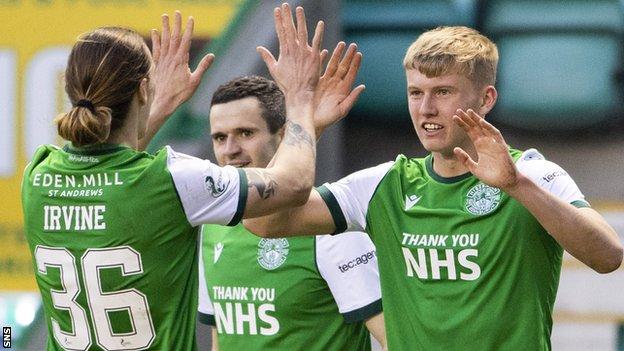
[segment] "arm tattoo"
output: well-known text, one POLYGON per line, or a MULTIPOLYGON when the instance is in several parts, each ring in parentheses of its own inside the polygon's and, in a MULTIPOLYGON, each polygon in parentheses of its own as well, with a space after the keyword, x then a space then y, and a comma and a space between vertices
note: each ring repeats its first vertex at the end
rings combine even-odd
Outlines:
POLYGON ((275 195, 277 188, 277 183, 271 174, 268 172, 260 170, 246 170, 248 178, 248 187, 250 188, 255 187, 258 192, 259 196, 263 199, 267 199, 275 195))
POLYGON ((289 145, 293 145, 300 146, 304 143, 308 145, 313 148, 314 146, 314 140, 307 131, 303 129, 301 125, 291 121, 287 121, 286 132, 283 142, 289 145))

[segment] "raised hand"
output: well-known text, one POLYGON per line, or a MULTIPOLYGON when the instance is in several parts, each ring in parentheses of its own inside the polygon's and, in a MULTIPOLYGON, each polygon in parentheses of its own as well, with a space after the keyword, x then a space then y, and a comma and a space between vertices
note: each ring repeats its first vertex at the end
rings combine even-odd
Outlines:
POLYGON ((465 111, 458 109, 453 117, 453 121, 459 125, 468 135, 475 147, 478 157, 478 163, 474 160, 462 149, 457 146, 454 150, 455 154, 468 170, 485 184, 495 187, 507 192, 518 184, 519 174, 517 169, 508 151, 509 147, 504 140, 499 130, 493 126, 471 109, 465 111))
POLYGON ((291 96, 305 96, 312 98, 319 80, 320 72, 320 50, 324 27, 324 23, 319 20, 310 46, 308 42, 308 34, 303 7, 296 7, 296 15, 297 25, 295 26, 289 4, 285 3, 274 10, 274 20, 279 43, 279 56, 277 61, 269 50, 264 47, 258 47, 257 50, 266 64, 271 75, 286 97, 287 106, 291 96))
POLYGON ((153 57, 155 66, 152 76, 155 88, 154 102, 150 111, 150 117, 166 117, 173 113, 177 107, 189 99, 195 92, 205 71, 209 68, 214 59, 214 54, 208 54, 203 57, 195 71, 191 72, 189 65, 189 53, 194 27, 194 21, 192 17, 188 19, 184 33, 181 33, 182 18, 180 12, 175 11, 173 30, 170 32, 169 18, 167 14, 162 15, 162 36, 154 29, 151 34, 153 57))
POLYGON ((362 60, 362 54, 358 52, 356 44, 350 44, 345 54, 346 43, 340 41, 334 50, 325 70, 324 74, 320 77, 316 92, 315 98, 317 106, 314 115, 314 122, 317 133, 317 137, 328 126, 340 120, 346 116, 353 106, 361 93, 365 88, 364 84, 352 89, 354 83, 362 60))

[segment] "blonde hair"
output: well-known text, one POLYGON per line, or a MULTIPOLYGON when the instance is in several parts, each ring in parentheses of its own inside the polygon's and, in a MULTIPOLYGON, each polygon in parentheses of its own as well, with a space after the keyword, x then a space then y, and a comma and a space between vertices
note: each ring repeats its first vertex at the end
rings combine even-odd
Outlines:
POLYGON ((148 76, 152 64, 151 55, 142 37, 133 30, 116 27, 104 27, 81 35, 71 51, 65 74, 65 88, 73 107, 69 112, 58 115, 55 119, 59 135, 77 146, 85 146, 106 142, 111 132, 122 126, 129 109, 133 97, 139 88, 141 81, 148 76))
POLYGON ((498 51, 496 45, 486 37, 475 30, 464 26, 454 26, 452 27, 440 27, 426 32, 419 36, 416 41, 411 44, 406 53, 403 63, 405 69, 417 69, 428 77, 436 77, 452 73, 458 73, 466 76, 477 86, 494 85, 496 78, 496 74, 498 59, 498 51))

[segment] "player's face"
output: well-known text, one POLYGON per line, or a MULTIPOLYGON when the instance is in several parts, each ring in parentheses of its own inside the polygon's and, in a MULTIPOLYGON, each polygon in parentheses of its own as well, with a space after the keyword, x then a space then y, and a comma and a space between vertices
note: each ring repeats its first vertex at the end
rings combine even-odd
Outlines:
POLYGON ((210 124, 213 147, 218 164, 222 166, 229 165, 237 167, 266 167, 275 153, 281 140, 281 133, 271 134, 265 121, 262 116, 262 108, 257 98, 253 97, 246 98, 212 106, 210 112, 210 124))
POLYGON ((406 69, 409 112, 415 129, 420 141, 426 150, 448 156, 452 156, 454 147, 465 147, 470 144, 470 140, 465 132, 453 122, 452 117, 459 108, 466 110, 472 108, 479 113, 480 93, 466 76, 454 73, 437 77, 429 78, 417 69, 406 69))

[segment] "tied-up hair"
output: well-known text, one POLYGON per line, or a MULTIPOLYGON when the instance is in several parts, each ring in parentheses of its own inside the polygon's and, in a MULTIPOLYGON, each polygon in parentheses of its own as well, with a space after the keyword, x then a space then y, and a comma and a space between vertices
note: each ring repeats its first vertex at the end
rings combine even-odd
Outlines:
POLYGON ((151 55, 142 37, 133 30, 117 27, 104 27, 81 35, 71 50, 65 74, 65 89, 73 107, 70 111, 59 115, 55 119, 59 135, 76 146, 87 146, 105 142, 109 137, 111 132, 121 127, 128 113, 133 96, 138 90, 143 79, 148 77, 152 64, 151 55))
POLYGON ((497 47, 493 42, 474 29, 462 26, 453 26, 451 27, 440 27, 426 32, 419 36, 416 41, 411 44, 406 53, 403 63, 405 69, 417 69, 429 78, 454 73, 462 74, 472 81, 477 88, 495 84, 498 59, 499 59, 497 47))

